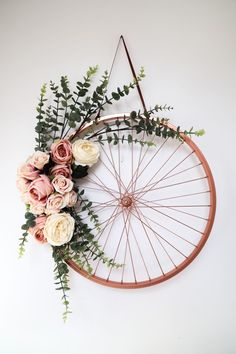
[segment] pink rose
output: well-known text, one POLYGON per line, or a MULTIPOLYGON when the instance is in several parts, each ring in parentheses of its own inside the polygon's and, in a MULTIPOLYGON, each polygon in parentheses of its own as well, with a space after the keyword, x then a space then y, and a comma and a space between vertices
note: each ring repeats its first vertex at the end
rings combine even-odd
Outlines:
POLYGON ((73 187, 73 183, 70 179, 66 178, 65 177, 61 175, 57 175, 52 181, 52 185, 54 186, 55 190, 61 194, 64 194, 71 191, 73 187))
POLYGON ((29 163, 23 163, 18 169, 18 175, 21 177, 25 178, 29 180, 35 180, 39 175, 39 171, 36 170, 34 166, 29 163))
POLYGON ((25 178, 18 176, 17 175, 16 185, 18 189, 22 194, 26 193, 30 184, 30 181, 25 178))
POLYGON ((64 164, 60 165, 56 165, 50 170, 50 174, 55 177, 55 176, 60 175, 62 175, 67 178, 71 179, 71 176, 72 172, 71 167, 64 164))
POLYGON ((28 187, 28 192, 30 204, 34 204, 32 205, 39 204, 46 205, 47 198, 53 191, 54 190, 52 185, 50 182, 49 178, 45 175, 40 175, 38 178, 31 182, 29 188, 28 187))
POLYGON ((35 239, 41 243, 43 243, 47 242, 47 241, 44 235, 44 226, 47 218, 45 217, 47 216, 40 216, 35 219, 36 225, 34 227, 30 227, 29 229, 29 233, 35 237, 35 239))
POLYGON ((69 192, 64 195, 64 201, 65 205, 69 207, 73 207, 77 202, 77 193, 73 190, 69 192))
POLYGON ((53 161, 60 164, 64 164, 70 162, 72 158, 72 146, 70 142, 68 140, 64 139, 65 140, 59 140, 53 143, 51 147, 51 156, 53 161))
POLYGON ((53 193, 55 194, 50 195, 48 199, 47 200, 46 209, 46 213, 49 214, 59 213, 61 209, 65 207, 64 198, 64 197, 62 194, 58 193, 53 193))

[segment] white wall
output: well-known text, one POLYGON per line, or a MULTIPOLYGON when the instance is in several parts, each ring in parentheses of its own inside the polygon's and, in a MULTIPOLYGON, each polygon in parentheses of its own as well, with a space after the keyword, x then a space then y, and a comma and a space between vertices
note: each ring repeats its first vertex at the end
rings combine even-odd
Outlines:
MULTIPOLYGON (((0 354, 7 354, 168 354, 236 354, 235 307, 235 268, 236 264, 235 211, 235 154, 236 50, 235 46, 236 24, 236 0, 196 0, 116 1, 112 0, 88 1, 76 0, 60 1, 14 1, 0 0, 0 33, 1 53, 0 60, 1 184, 0 329, 0 354), (61 320, 60 294, 54 290, 52 269, 53 265, 49 250, 30 241, 25 257, 21 261, 17 260, 18 237, 23 219, 24 206, 20 203, 15 186, 15 174, 17 166, 32 151, 34 144, 35 106, 41 84, 46 81, 59 79, 60 74, 68 74, 72 82, 79 78, 89 65, 100 64, 102 70, 109 67, 118 38, 121 33, 125 36, 136 66, 145 65, 147 77, 142 85, 148 105, 166 102, 176 107, 171 120, 185 127, 205 128, 207 134, 197 142, 210 163, 216 182, 218 198, 217 214, 211 237, 197 259, 182 273, 169 281, 157 286, 141 290, 125 291, 102 287, 83 278, 71 271, 71 289, 70 298, 74 313, 65 326, 61 320)), ((128 72, 122 60, 112 82, 120 74, 125 82, 128 72)))

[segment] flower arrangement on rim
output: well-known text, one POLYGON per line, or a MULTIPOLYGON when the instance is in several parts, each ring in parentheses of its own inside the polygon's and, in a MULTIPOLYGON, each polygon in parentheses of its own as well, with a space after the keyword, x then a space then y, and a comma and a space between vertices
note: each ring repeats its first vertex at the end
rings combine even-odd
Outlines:
POLYGON ((37 151, 18 169, 17 180, 17 185, 23 200, 26 204, 28 209, 27 217, 33 219, 28 230, 39 242, 43 243, 47 242, 53 246, 61 246, 70 241, 73 235, 75 224, 73 217, 68 213, 61 213, 64 208, 71 208, 75 206, 77 202, 77 194, 78 190, 72 180, 73 172, 71 166, 73 164, 83 166, 91 166, 97 162, 99 157, 99 148, 97 144, 84 140, 78 139, 72 144, 66 139, 55 141, 51 146, 50 152, 37 151))
MULTIPOLYGON (((89 172, 89 168, 99 162, 100 153, 99 144, 104 144, 104 140, 109 144, 117 144, 118 140, 145 144, 142 140, 133 139, 132 135, 128 135, 128 140, 122 136, 118 137, 116 131, 120 129, 120 122, 115 122, 115 128, 107 124, 96 133, 92 133, 81 138, 83 128, 89 123, 98 124, 98 113, 104 109, 105 105, 110 104, 129 94, 130 90, 134 89, 145 75, 142 67, 138 76, 133 81, 107 96, 108 75, 106 71, 102 77, 101 82, 92 93, 89 92, 92 77, 97 71, 97 67, 90 67, 85 76, 83 82, 77 81, 76 90, 71 92, 67 76, 62 76, 60 85, 50 82, 50 89, 54 97, 53 104, 46 106, 46 85, 42 86, 36 117, 38 121, 35 130, 37 134, 35 152, 17 170, 17 185, 22 199, 26 206, 25 218, 26 220, 22 227, 23 233, 20 239, 19 252, 20 258, 24 253, 29 234, 33 236, 39 243, 51 245, 55 266, 54 270, 56 289, 62 291, 62 301, 65 308, 62 319, 66 320, 70 312, 68 298, 69 280, 67 260, 73 260, 90 274, 92 274, 91 260, 99 259, 109 267, 122 267, 105 255, 94 236, 93 229, 82 220, 81 213, 86 212, 95 229, 100 230, 99 220, 90 201, 86 199, 84 190, 80 189, 78 180, 86 176, 89 172), (74 129, 74 134, 69 135, 71 129, 74 129), (95 137, 97 142, 89 140, 95 137), (106 133, 106 140, 102 135, 106 133)), ((134 130, 138 134, 145 131, 147 135, 154 134, 160 136, 181 139, 180 127, 175 131, 167 126, 167 119, 155 117, 155 113, 165 110, 172 110, 170 106, 156 106, 148 111, 131 112, 130 117, 124 117, 125 130, 129 131, 134 130)), ((181 133, 199 136, 203 134, 204 130, 196 131, 190 130, 181 133)))

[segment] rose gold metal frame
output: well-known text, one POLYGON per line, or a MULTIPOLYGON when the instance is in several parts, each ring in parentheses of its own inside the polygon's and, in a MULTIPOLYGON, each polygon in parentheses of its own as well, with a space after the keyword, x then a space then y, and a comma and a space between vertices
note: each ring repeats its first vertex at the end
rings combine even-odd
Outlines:
MULTIPOLYGON (((137 282, 121 282, 104 279, 95 275, 89 276, 87 272, 79 267, 76 263, 70 260, 67 261, 68 265, 80 274, 97 283, 110 287, 131 289, 134 288, 140 288, 155 285, 169 279, 177 274, 187 267, 196 257, 200 252, 204 246, 209 236, 214 222, 216 207, 216 192, 214 180, 208 163, 206 159, 203 154, 194 142, 187 136, 180 134, 183 140, 195 153, 200 161, 205 172, 208 181, 210 194, 210 204, 209 217, 205 229, 203 233, 200 241, 194 251, 181 263, 174 269, 158 277, 149 280, 137 282)), ((117 119, 123 119, 124 116, 129 117, 129 114, 120 114, 116 115, 112 115, 99 118, 98 122, 111 122, 117 119)), ((95 123, 91 123, 84 127, 82 134, 87 132, 86 131, 95 123)), ((75 131, 70 137, 71 141, 79 133, 75 131)), ((176 131, 176 127, 168 123, 168 127, 176 131)))

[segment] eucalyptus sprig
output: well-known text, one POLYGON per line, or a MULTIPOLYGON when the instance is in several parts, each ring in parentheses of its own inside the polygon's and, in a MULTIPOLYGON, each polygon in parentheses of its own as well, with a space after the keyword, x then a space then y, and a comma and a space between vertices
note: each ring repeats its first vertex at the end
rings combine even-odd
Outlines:
POLYGON ((20 259, 24 254, 25 252, 25 243, 28 242, 27 235, 28 237, 28 231, 30 227, 34 227, 35 225, 35 216, 27 210, 26 209, 25 218, 25 222, 22 226, 21 228, 23 231, 22 237, 20 237, 19 249, 19 253, 18 254, 20 259))
POLYGON ((50 126, 45 120, 46 116, 45 118, 46 113, 44 109, 45 103, 48 100, 44 97, 46 96, 46 84, 44 84, 41 88, 39 102, 37 107, 36 108, 38 114, 37 114, 36 118, 38 121, 36 125, 35 130, 38 134, 37 138, 35 138, 36 143, 35 151, 39 150, 42 151, 46 150, 47 147, 47 143, 50 139, 50 132, 51 134, 50 128, 49 130, 50 126))
POLYGON ((203 129, 197 130, 193 130, 193 127, 189 130, 181 130, 180 125, 175 129, 168 125, 169 119, 156 117, 153 113, 158 111, 169 110, 173 108, 167 105, 163 106, 156 105, 155 108, 151 109, 148 111, 140 112, 132 111, 129 116, 124 116, 123 119, 117 119, 113 125, 107 123, 103 123, 103 127, 96 132, 89 135, 87 137, 88 140, 96 138, 98 139, 94 140, 102 144, 106 141, 115 145, 120 141, 123 143, 124 141, 128 141, 128 143, 138 143, 138 142, 142 145, 148 145, 150 146, 154 144, 148 141, 140 140, 130 134, 126 135, 118 136, 115 132, 122 132, 126 131, 127 133, 133 131, 139 134, 143 131, 147 136, 151 135, 155 135, 161 137, 165 139, 170 138, 182 140, 182 135, 194 136, 201 136, 205 134, 205 132, 203 129), (122 121, 123 123, 122 128, 121 125, 122 121))
POLYGON ((52 255, 54 259, 55 263, 54 273, 55 275, 55 280, 56 290, 62 291, 62 297, 61 299, 65 309, 62 315, 64 322, 67 320, 68 316, 71 312, 69 306, 69 301, 68 296, 67 294, 70 289, 69 286, 69 271, 68 266, 65 261, 66 258, 68 258, 67 246, 62 246, 60 247, 53 247, 53 250, 52 255))
POLYGON ((89 91, 93 77, 97 72, 99 66, 89 67, 82 81, 77 81, 76 86, 76 90, 72 91, 70 88, 69 81, 67 76, 61 76, 60 84, 58 85, 51 81, 50 84, 50 89, 53 95, 53 104, 45 108, 46 98, 46 84, 42 85, 39 101, 37 108, 37 116, 38 122, 35 129, 38 134, 36 139, 37 145, 34 150, 47 151, 49 143, 58 138, 66 138, 71 129, 77 129, 78 135, 85 125, 93 120, 96 121, 100 112, 105 109, 105 106, 119 100, 130 93, 145 76, 143 67, 141 68, 137 78, 132 80, 129 84, 125 85, 121 88, 118 87, 115 91, 111 92, 110 96, 107 96, 107 88, 109 80, 109 75, 106 70, 103 74, 99 84, 90 95, 89 91))

